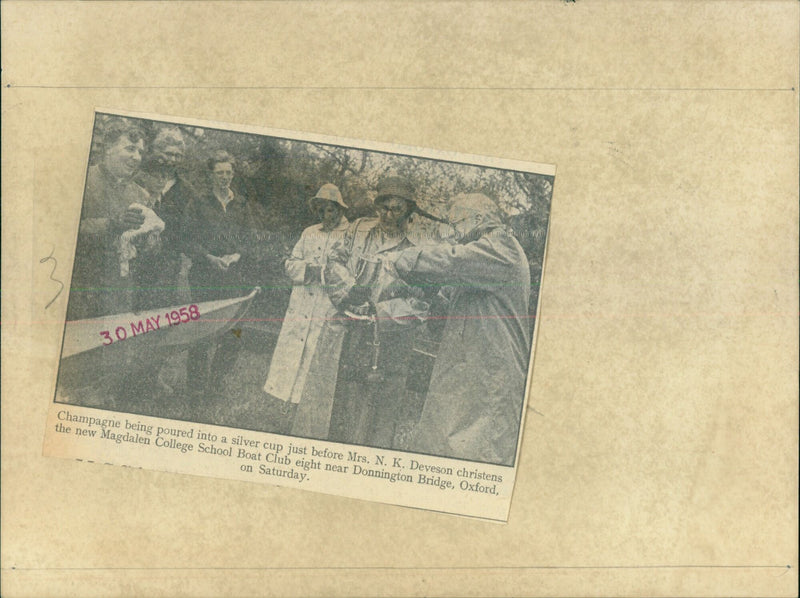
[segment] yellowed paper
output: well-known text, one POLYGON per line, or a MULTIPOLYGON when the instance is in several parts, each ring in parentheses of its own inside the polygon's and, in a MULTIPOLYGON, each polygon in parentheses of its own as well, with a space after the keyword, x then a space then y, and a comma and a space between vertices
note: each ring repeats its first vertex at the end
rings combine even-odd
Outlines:
POLYGON ((285 131, 105 110, 96 112, 77 236, 54 398, 48 416, 43 454, 264 483, 506 522, 515 481, 543 269, 554 172, 553 166, 285 131), (313 197, 295 188, 312 186, 321 178, 326 181, 313 197))
POLYGON ((795 595, 797 586, 798 10, 795 2, 451 2, 339 3, 223 2, 137 3, 3 2, 3 228, 2 595, 216 595, 795 595), (46 308, 70 273, 88 151, 86 140, 97 107, 270 127, 558 165, 530 401, 509 521, 505 526, 292 489, 42 457, 41 445, 54 389, 66 294, 46 308))

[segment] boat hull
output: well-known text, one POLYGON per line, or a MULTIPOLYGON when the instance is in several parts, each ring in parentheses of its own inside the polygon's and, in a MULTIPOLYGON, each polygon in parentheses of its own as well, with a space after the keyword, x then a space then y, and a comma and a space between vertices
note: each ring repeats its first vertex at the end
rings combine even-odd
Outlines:
POLYGON ((246 314, 259 289, 254 289, 247 295, 242 297, 196 304, 199 315, 196 319, 170 324, 169 314, 185 306, 169 307, 137 313, 125 313, 86 320, 72 321, 66 323, 59 373, 59 385, 62 389, 93 385, 99 381, 132 373, 151 364, 169 354, 197 343, 209 342, 236 326, 246 314))

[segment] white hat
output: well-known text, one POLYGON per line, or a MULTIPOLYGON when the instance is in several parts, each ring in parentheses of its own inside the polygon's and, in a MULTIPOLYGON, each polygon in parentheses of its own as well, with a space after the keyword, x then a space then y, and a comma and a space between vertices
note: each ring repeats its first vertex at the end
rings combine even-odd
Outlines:
POLYGON ((347 205, 343 202, 342 196, 337 186, 328 182, 322 186, 312 200, 318 199, 335 203, 344 209, 347 209, 347 205))

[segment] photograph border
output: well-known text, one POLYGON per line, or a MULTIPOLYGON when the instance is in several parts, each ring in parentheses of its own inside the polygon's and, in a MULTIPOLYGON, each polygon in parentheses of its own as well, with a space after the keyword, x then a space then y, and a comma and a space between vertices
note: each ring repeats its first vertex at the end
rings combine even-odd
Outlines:
MULTIPOLYGON (((282 141, 317 143, 339 148, 373 152, 385 155, 427 159, 456 165, 484 167, 507 172, 520 172, 552 177, 550 208, 555 190, 556 165, 471 154, 384 142, 365 140, 253 125, 230 124, 219 121, 96 107, 93 114, 93 128, 86 160, 88 177, 88 164, 91 157, 97 119, 106 116, 139 120, 161 125, 174 125, 273 138, 282 141)), ((67 322, 65 317, 61 336, 50 417, 55 408, 68 408, 89 409, 121 415, 132 415, 166 421, 244 431, 309 442, 327 443, 345 447, 356 447, 368 451, 373 450, 473 464, 479 467, 495 467, 512 470, 511 491, 515 482, 525 424, 525 415, 528 410, 538 334, 542 295, 539 291, 531 334, 530 350, 524 385, 524 394, 520 409, 520 421, 513 461, 508 465, 478 461, 463 457, 450 457, 398 448, 387 449, 324 439, 320 440, 286 433, 268 432, 251 428, 154 415, 133 413, 119 409, 88 406, 57 401, 59 383, 67 322)), ((536 284, 541 288, 545 275, 547 250, 550 236, 551 218, 548 213, 541 259, 541 274, 536 284)), ((427 510, 439 511, 428 506, 404 505, 427 510)), ((77 222, 73 255, 78 247, 77 222)), ((72 273, 69 273, 70 286, 66 290, 69 297, 72 273)), ((53 433, 47 428, 45 440, 53 433)), ((491 521, 499 521, 492 517, 483 517, 491 521)), ((511 494, 505 512, 510 506, 511 494)), ((440 510, 446 514, 454 511, 440 510)), ((84 176, 84 191, 87 184, 84 176)))

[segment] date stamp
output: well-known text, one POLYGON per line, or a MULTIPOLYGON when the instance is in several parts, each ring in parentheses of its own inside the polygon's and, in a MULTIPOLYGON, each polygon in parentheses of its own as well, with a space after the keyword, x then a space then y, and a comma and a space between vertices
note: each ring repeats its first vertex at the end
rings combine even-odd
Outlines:
POLYGON ((113 330, 113 337, 111 329, 98 332, 103 340, 103 345, 110 345, 115 342, 119 342, 131 338, 164 328, 196 321, 200 318, 200 312, 197 303, 164 312, 162 321, 162 314, 157 314, 135 322, 129 322, 128 326, 119 325, 113 330))

